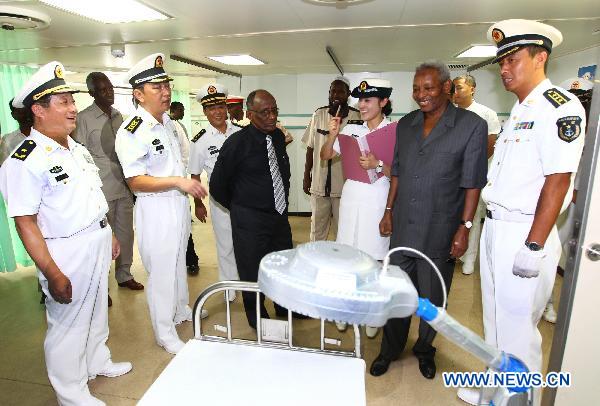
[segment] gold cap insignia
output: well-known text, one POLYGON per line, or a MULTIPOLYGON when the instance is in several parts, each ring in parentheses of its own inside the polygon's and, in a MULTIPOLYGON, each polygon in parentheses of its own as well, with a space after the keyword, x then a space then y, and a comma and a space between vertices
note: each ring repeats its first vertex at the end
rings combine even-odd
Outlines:
POLYGON ((163 61, 162 56, 158 56, 155 60, 155 68, 162 68, 163 66, 163 61))
POLYGON ((211 85, 211 86, 208 87, 207 92, 209 94, 215 94, 217 91, 216 87, 211 85))
POLYGON ((578 81, 574 81, 571 86, 571 89, 575 90, 580 89, 580 83, 578 81))
POLYGON ((63 72, 63 71, 60 65, 56 65, 54 72, 55 76, 55 78, 64 79, 63 72))
POLYGON ((366 81, 362 81, 359 86, 359 88, 361 91, 365 91, 366 90, 368 85, 366 81))
POLYGON ((501 41, 505 38, 504 33, 499 29, 496 28, 492 30, 492 36, 493 40, 497 43, 501 41))

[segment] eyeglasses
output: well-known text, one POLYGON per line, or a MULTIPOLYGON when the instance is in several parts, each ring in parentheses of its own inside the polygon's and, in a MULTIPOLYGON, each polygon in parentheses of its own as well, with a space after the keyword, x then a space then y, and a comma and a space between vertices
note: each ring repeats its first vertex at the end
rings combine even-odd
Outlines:
POLYGON ((168 82, 162 82, 164 83, 160 83, 150 84, 151 89, 157 91, 159 91, 172 90, 174 85, 168 82))
POLYGON ((267 117, 270 115, 272 115, 277 116, 279 112, 279 109, 275 107, 275 108, 268 109, 264 109, 259 111, 255 110, 249 110, 247 111, 251 111, 262 117, 267 117))

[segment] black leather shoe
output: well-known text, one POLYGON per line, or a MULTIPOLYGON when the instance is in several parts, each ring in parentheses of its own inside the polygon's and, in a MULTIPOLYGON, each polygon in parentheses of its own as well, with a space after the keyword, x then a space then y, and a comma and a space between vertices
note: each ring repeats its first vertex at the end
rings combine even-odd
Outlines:
POLYGON ((370 368, 370 374, 373 376, 380 376, 386 373, 388 369, 391 362, 398 358, 387 358, 380 353, 373 362, 370 368))
POLYGON ((423 376, 428 379, 432 379, 435 377, 436 371, 436 367, 434 359, 430 358, 419 358, 419 369, 423 376))
POLYGON ((188 275, 193 276, 195 276, 199 274, 199 265, 195 264, 197 265, 188 265, 187 267, 187 271, 188 275))

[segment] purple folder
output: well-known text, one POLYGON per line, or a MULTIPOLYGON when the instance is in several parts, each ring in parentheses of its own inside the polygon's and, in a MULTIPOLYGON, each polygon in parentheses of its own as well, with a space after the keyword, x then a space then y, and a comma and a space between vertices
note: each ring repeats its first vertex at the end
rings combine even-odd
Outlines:
MULTIPOLYGON (((363 154, 357 138, 343 134, 339 134, 338 137, 342 159, 342 167, 345 178, 366 183, 373 183, 380 177, 385 176, 381 173, 373 176, 374 170, 364 170, 359 164, 359 157, 363 154)), ((369 152, 373 153, 377 159, 381 160, 388 166, 392 164, 396 137, 396 130, 397 122, 392 123, 372 132, 365 137, 367 145, 364 145, 364 139, 362 149, 365 155, 369 152)))

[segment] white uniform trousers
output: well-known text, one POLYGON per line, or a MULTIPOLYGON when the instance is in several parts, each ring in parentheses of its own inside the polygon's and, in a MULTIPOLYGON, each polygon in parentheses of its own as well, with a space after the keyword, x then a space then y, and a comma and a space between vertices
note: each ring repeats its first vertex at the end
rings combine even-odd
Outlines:
POLYGON ((339 220, 339 215, 340 197, 328 197, 311 194, 310 201, 312 210, 311 221, 310 242, 327 240, 330 228, 332 229, 334 238, 335 239, 337 235, 338 224, 339 220))
POLYGON ((551 293, 555 278, 557 264, 560 256, 561 248, 556 227, 553 228, 545 244, 546 255, 543 259, 539 275, 535 278, 523 278, 513 275, 512 271, 515 255, 523 246, 531 227, 531 222, 520 223, 486 218, 481 238, 480 266, 484 332, 487 343, 516 356, 525 362, 530 371, 542 372, 542 337, 537 327, 551 293))
POLYGON ((232 231, 229 211, 217 202, 211 196, 209 202, 212 225, 215 237, 218 259, 219 278, 221 281, 232 280, 239 280, 238 272, 234 252, 232 237, 232 231))
POLYGON ((50 254, 59 268, 70 280, 72 288, 72 302, 68 304, 61 304, 55 301, 49 293, 47 279, 39 273, 40 283, 46 296, 47 333, 44 344, 45 358, 49 379, 56 393, 60 405, 101 405, 105 404, 90 394, 88 387, 88 377, 96 374, 105 368, 111 357, 106 343, 109 334, 108 323, 108 273, 111 262, 111 251, 112 234, 110 226, 103 228, 95 226, 89 231, 84 231, 72 237, 46 240, 50 254))
POLYGON ((385 210, 390 181, 387 177, 382 177, 372 184, 368 184, 348 179, 344 184, 340 203, 338 232, 336 241, 357 248, 370 255, 377 260, 382 260, 389 250, 390 238, 380 236, 379 225, 385 210))
POLYGON ((476 260, 479 247, 481 228, 482 230, 481 219, 485 216, 486 210, 485 212, 486 207, 485 203, 480 199, 472 223, 473 223, 469 233, 468 246, 467 250, 463 256, 459 259, 463 262, 463 270, 469 271, 473 270, 476 260))
POLYGON ((174 325, 191 317, 186 270, 185 254, 191 227, 191 217, 188 197, 174 192, 167 192, 163 194, 137 197, 135 208, 135 220, 138 242, 138 247, 143 264, 148 274, 147 284, 145 288, 152 325, 157 343, 161 346, 175 346, 179 339, 174 325))

